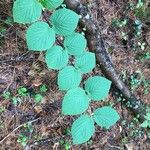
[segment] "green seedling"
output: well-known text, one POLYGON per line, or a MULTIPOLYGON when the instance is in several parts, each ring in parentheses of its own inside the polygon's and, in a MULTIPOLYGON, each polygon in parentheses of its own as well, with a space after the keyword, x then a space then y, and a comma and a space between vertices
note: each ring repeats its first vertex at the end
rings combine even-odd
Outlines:
POLYGON ((22 133, 20 133, 17 141, 19 143, 24 147, 26 146, 28 141, 29 137, 25 135, 22 133))
POLYGON ((139 79, 137 79, 137 75, 131 75, 130 80, 131 78, 130 84, 131 82, 131 89, 134 90, 139 87, 139 84, 140 86, 142 81, 141 78, 139 79))
POLYGON ((148 91, 150 85, 150 81, 145 79, 145 78, 141 71, 139 70, 137 70, 133 76, 132 74, 130 79, 131 79, 130 83, 131 85, 131 89, 134 90, 140 86, 141 85, 145 86, 144 87, 144 92, 145 94, 148 93, 149 89, 148 91))
POLYGON ((121 20, 117 19, 113 19, 112 22, 112 26, 115 27, 119 27, 120 28, 126 26, 128 21, 126 20, 128 19, 121 20))
POLYGON ((136 8, 139 8, 143 6, 144 4, 143 0, 138 0, 138 4, 137 2, 136 8))
POLYGON ((60 143, 63 147, 64 150, 70 150, 71 148, 70 144, 69 143, 69 142, 62 140, 61 139, 60 143))
POLYGON ((27 136, 29 132, 31 134, 33 131, 33 127, 31 122, 24 124, 23 128, 24 130, 24 132, 22 132, 19 134, 17 142, 20 143, 24 148, 26 146, 29 140, 29 136, 27 136))
POLYGON ((142 42, 144 43, 138 42, 138 46, 139 46, 141 50, 144 50, 146 45, 146 43, 142 42))
POLYGON ((141 55, 141 60, 143 60, 150 59, 150 52, 145 52, 147 53, 143 53, 142 57, 141 55))
POLYGON ((0 109, 0 114, 4 112, 5 112, 6 108, 3 106, 1 106, 0 109))
POLYGON ((146 46, 145 42, 136 42, 139 41, 142 35, 142 30, 145 20, 149 20, 149 17, 148 19, 150 13, 149 8, 147 11, 146 1, 140 0, 138 0, 137 4, 135 5, 131 0, 127 6, 125 12, 126 16, 124 16, 125 19, 113 19, 112 22, 112 26, 115 27, 120 28, 121 32, 121 38, 127 42, 129 42, 128 36, 132 34, 129 31, 129 35, 127 32, 124 32, 129 28, 132 28, 131 31, 134 30, 134 33, 132 38, 136 40, 133 40, 134 43, 131 46, 132 49, 136 50, 140 48, 141 50, 145 50, 146 46), (132 13, 135 16, 136 20, 135 18, 133 25, 132 23, 132 18, 129 15, 132 13), (127 18, 131 18, 131 19, 126 19, 127 18), (126 30, 124 30, 125 28, 126 30))
POLYGON ((6 32, 6 28, 4 27, 0 27, 0 39, 3 38, 6 32))
POLYGON ((127 41, 128 40, 128 36, 127 33, 123 32, 121 32, 121 36, 123 40, 127 41))
POLYGON ((18 90, 18 94, 21 96, 27 96, 28 94, 27 88, 23 87, 20 87, 18 90))
POLYGON ((48 88, 47 89, 46 85, 41 85, 40 88, 40 92, 44 93, 47 92, 48 88))
POLYGON ((35 94, 34 97, 34 99, 36 103, 40 103, 42 101, 43 97, 41 94, 35 94))
POLYGON ((22 102, 21 98, 17 97, 13 97, 12 99, 12 103, 16 106, 17 106, 17 104, 22 102))
POLYGON ((143 27, 141 20, 138 19, 136 20, 135 21, 134 27, 136 36, 140 36, 142 33, 142 25, 143 27))
POLYGON ((148 113, 144 116, 145 120, 141 125, 141 127, 145 128, 150 127, 150 113, 148 113))
POLYGON ((6 100, 10 99, 11 95, 11 93, 7 91, 3 93, 2 96, 5 100, 6 100))

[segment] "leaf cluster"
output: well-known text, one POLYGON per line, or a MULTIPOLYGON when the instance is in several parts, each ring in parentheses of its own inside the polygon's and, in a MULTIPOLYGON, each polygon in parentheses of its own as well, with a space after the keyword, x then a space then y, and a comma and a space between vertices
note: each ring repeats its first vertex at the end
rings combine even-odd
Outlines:
MULTIPOLYGON (((45 56, 45 61, 49 69, 59 70, 57 82, 59 89, 66 92, 62 104, 62 113, 65 115, 81 115, 78 119, 74 121, 71 130, 72 135, 74 144, 80 144, 85 142, 89 140, 94 133, 95 129, 95 122, 102 127, 109 128, 113 125, 118 121, 119 117, 118 113, 112 107, 106 106, 96 109, 93 114, 88 115, 83 113, 88 110, 91 101, 99 101, 105 99, 108 95, 111 85, 111 81, 103 77, 99 76, 91 77, 86 80, 83 87, 80 86, 83 74, 91 72, 94 68, 96 64, 95 54, 90 52, 86 51, 87 45, 87 41, 85 37, 80 33, 76 31, 80 16, 73 11, 69 9, 63 8, 55 9, 60 6, 63 2, 63 0, 40 0, 39 2, 35 0, 24 0, 22 3, 22 0, 17 0, 14 2, 13 11, 14 21, 20 23, 32 23, 29 27, 26 32, 26 38, 28 49, 34 51, 46 51, 45 56), (42 9, 55 10, 52 14, 49 19, 50 24, 39 20, 41 16, 42 9), (61 46, 55 40, 59 38, 63 38, 61 46), (70 58, 74 58, 72 62, 69 61, 70 58)), ((37 95, 37 101, 41 98, 37 95)))

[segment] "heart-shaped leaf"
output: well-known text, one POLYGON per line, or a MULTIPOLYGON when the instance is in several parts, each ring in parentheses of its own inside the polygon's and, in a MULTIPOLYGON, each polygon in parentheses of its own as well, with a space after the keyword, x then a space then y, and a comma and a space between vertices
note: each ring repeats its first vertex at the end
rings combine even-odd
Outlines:
POLYGON ((91 71, 93 71, 91 70, 95 67, 96 63, 95 54, 90 52, 85 52, 84 54, 79 57, 76 57, 75 66, 76 68, 80 69, 83 73, 87 73, 91 71))
POLYGON ((13 14, 14 22, 21 23, 31 23, 37 21, 40 17, 42 12, 42 8, 40 4, 40 3, 37 2, 37 0, 17 0, 14 2, 13 9, 13 14))
POLYGON ((89 99, 87 95, 86 95, 84 90, 79 87, 72 89, 68 91, 64 97, 62 105, 62 110, 63 114, 68 115, 77 115, 82 113, 88 109, 89 103, 89 99))
POLYGON ((76 120, 74 122, 71 128, 71 132, 73 139, 73 143, 76 144, 81 144, 86 142, 91 138, 95 131, 94 123, 93 118, 87 115, 83 115, 81 116, 76 120))
POLYGON ((44 7, 50 10, 56 9, 58 7, 62 4, 64 0, 40 0, 40 1, 43 6, 44 7))
POLYGON ((79 19, 79 15, 74 12, 74 11, 64 8, 60 9, 59 9, 54 12, 51 16, 50 18, 50 22, 51 22, 56 33, 60 35, 66 36, 72 34, 76 28, 78 24, 79 19))
POLYGON ((51 48, 55 41, 55 33, 53 29, 49 27, 49 25, 47 23, 40 21, 38 22, 37 22, 33 24, 29 27, 27 31, 26 36, 27 43, 29 50, 33 50, 38 51, 46 50, 50 48, 51 48))
POLYGON ((73 66, 68 66, 59 71, 58 78, 58 85, 60 90, 68 90, 73 88, 78 87, 81 81, 82 75, 80 71, 75 69, 73 66))
POLYGON ((67 65, 69 57, 67 51, 62 48, 61 46, 53 46, 53 47, 48 50, 47 49, 45 60, 48 67, 48 68, 53 69, 59 69, 57 70, 61 69, 67 65))
POLYGON ((85 52, 85 49, 87 45, 87 42, 85 38, 82 34, 76 33, 75 33, 71 34, 72 35, 66 37, 64 41, 64 45, 70 55, 80 56, 81 55, 85 52))
POLYGON ((100 126, 108 129, 116 123, 120 118, 116 110, 111 107, 107 106, 104 106, 104 107, 96 109, 94 112, 94 119, 96 123, 100 126))
POLYGON ((85 86, 85 90, 88 94, 89 98, 93 100, 101 100, 107 97, 108 96, 111 84, 111 81, 103 77, 99 76, 94 76, 96 77, 91 77, 86 81, 85 86))

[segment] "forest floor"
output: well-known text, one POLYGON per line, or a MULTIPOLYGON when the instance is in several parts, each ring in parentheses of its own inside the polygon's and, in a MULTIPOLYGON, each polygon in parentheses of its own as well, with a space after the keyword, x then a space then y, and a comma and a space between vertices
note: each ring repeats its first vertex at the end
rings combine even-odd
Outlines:
MULTIPOLYGON (((118 92, 112 88, 109 97, 103 102, 97 102, 91 105, 93 108, 97 108, 98 106, 111 105, 119 112, 121 118, 115 126, 108 130, 97 127, 94 135, 88 143, 76 146, 72 144, 72 140, 70 134, 70 128, 72 123, 75 118, 63 116, 61 113, 61 102, 64 94, 58 90, 57 83, 57 72, 52 70, 48 70, 43 59, 44 53, 39 53, 28 51, 25 40, 25 33, 26 27, 12 22, 12 0, 1 0, 0 3, 0 150, 50 150, 54 149, 69 150, 69 149, 76 150, 81 149, 86 150, 125 150, 150 150, 150 133, 145 129, 141 128, 140 123, 122 103, 122 98, 117 96, 118 92)), ((99 22, 106 47, 114 64, 122 79, 134 94, 147 104, 150 104, 150 4, 145 0, 145 1, 141 9, 136 10, 132 7, 137 6, 137 1, 125 0, 84 0, 88 5, 94 18, 99 22)), ((98 64, 93 72, 86 76, 97 75, 103 75, 98 64)))

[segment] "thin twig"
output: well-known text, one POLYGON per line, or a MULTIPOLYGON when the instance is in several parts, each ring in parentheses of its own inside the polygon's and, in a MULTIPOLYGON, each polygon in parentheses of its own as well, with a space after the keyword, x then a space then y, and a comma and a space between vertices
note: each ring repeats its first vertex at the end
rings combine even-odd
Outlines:
POLYGON ((28 123, 32 123, 37 121, 41 119, 42 118, 38 118, 36 119, 35 119, 31 121, 29 121, 20 125, 17 127, 6 136, 0 141, 0 145, 1 144, 10 136, 16 131, 22 127, 26 124, 28 123))

